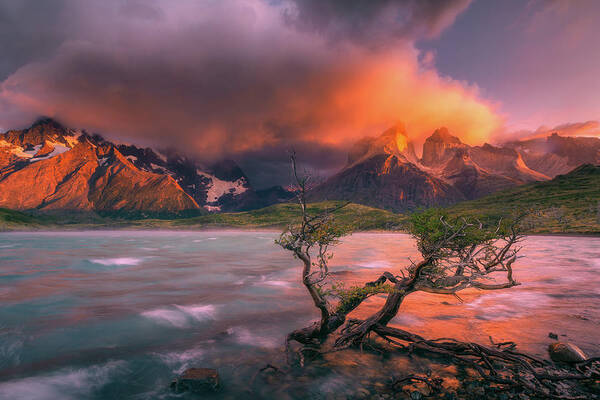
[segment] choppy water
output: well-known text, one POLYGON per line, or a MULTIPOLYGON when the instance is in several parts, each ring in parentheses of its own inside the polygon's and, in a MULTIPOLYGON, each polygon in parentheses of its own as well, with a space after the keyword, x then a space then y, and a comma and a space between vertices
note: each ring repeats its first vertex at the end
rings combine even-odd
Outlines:
MULTIPOLYGON (((371 355, 331 357, 329 368, 320 368, 311 379, 300 380, 290 387, 271 387, 251 378, 267 363, 282 364, 285 333, 309 323, 316 315, 300 283, 298 262, 273 243, 276 232, 164 232, 92 232, 0 233, 0 399, 137 399, 178 398, 167 387, 174 375, 191 366, 218 368, 223 380, 223 389, 215 398, 322 398, 347 389, 376 373, 389 375, 407 360, 379 358, 371 355)), ((453 337, 487 343, 490 335, 496 340, 515 340, 521 349, 544 356, 550 331, 576 343, 590 355, 600 356, 600 238, 572 237, 529 237, 521 254, 526 256, 515 265, 515 275, 522 285, 508 290, 492 292, 469 291, 461 293, 462 303, 455 297, 416 293, 407 299, 394 323, 427 337, 453 337)), ((345 239, 336 251, 331 270, 338 279, 350 282, 364 282, 376 278, 383 269, 392 270, 407 263, 417 253, 409 236, 399 234, 361 233, 345 239)), ((375 297, 358 310, 358 317, 375 309, 383 300, 375 297)))

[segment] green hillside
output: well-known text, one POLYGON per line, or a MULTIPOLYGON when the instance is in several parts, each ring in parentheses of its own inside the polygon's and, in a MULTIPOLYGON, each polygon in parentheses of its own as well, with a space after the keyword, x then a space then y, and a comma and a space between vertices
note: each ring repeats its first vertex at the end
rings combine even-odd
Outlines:
MULTIPOLYGON (((600 166, 584 165, 565 175, 559 176, 550 181, 534 183, 499 192, 477 200, 459 203, 446 209, 451 215, 463 215, 485 217, 509 216, 516 213, 528 212, 525 222, 527 233, 600 233, 600 166)), ((181 229, 195 229, 221 227, 263 228, 280 227, 297 220, 300 215, 298 205, 294 203, 284 203, 257 210, 234 213, 211 214, 194 217, 174 219, 136 219, 93 216, 84 213, 58 216, 32 215, 0 208, 0 230, 31 229, 92 229, 96 228, 181 229)), ((403 229, 408 216, 357 204, 349 204, 334 213, 340 223, 350 225, 356 230, 394 230, 403 229)), ((315 214, 335 207, 341 203, 330 201, 310 204, 309 212, 315 214)))
POLYGON ((527 231, 531 233, 600 233, 600 167, 587 164, 579 167, 567 174, 558 176, 550 181, 534 183, 499 192, 477 200, 459 203, 446 209, 452 214, 483 216, 504 216, 526 211, 530 213, 525 221, 527 231))
MULTIPOLYGON (((173 227, 198 226, 228 226, 251 227, 281 227, 300 218, 300 212, 298 204, 292 203, 283 203, 257 210, 235 213, 212 214, 191 218, 175 220, 171 222, 173 227)), ((357 230, 384 230, 397 229, 404 218, 403 216, 392 212, 357 204, 349 204, 334 213, 337 221, 342 224, 352 225, 357 230)), ((330 201, 328 202, 313 203, 308 206, 309 213, 314 214, 333 209, 342 203, 330 201)))
POLYGON ((24 213, 3 208, 0 208, 0 231, 4 230, 17 228, 22 227, 34 227, 39 225, 38 219, 34 217, 24 213))

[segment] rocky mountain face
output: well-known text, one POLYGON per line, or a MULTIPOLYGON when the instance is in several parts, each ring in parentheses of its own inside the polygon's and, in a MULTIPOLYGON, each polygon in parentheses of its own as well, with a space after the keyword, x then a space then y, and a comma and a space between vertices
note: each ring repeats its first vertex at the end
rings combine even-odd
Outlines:
POLYGON ((209 167, 201 166, 192 160, 171 152, 163 153, 147 148, 140 148, 130 145, 116 145, 97 135, 91 136, 84 132, 66 128, 51 119, 42 119, 28 129, 9 131, 0 136, 0 207, 22 210, 78 210, 104 212, 178 214, 239 210, 269 205, 271 198, 253 190, 247 178, 233 161, 223 161, 209 167))
POLYGON ((466 199, 464 195, 450 183, 430 173, 422 166, 415 152, 413 143, 409 141, 403 126, 396 126, 387 130, 379 137, 362 139, 350 150, 346 167, 313 190, 310 195, 311 200, 346 200, 396 211, 402 211, 415 208, 454 203, 466 199))
MULTIPOLYGON (((250 210, 293 199, 293 193, 279 186, 261 190, 254 190, 245 174, 233 161, 226 160, 207 166, 173 152, 113 143, 98 136, 67 128, 50 119, 44 119, 23 130, 12 130, 0 135, 0 207, 21 210, 78 210, 109 213, 128 213, 146 215, 166 215, 250 210)), ((590 138, 552 136, 507 143, 500 147, 489 145, 469 146, 444 128, 437 129, 425 142, 421 159, 417 154, 403 127, 396 125, 377 137, 362 139, 349 151, 346 167, 310 192, 310 200, 346 200, 396 211, 412 210, 422 207, 446 205, 483 196, 499 190, 534 181, 543 181, 568 172, 584 163, 600 164, 600 139, 590 138)))
POLYGON ((347 165, 338 173, 313 190, 311 196, 313 200, 346 200, 397 211, 405 211, 423 207, 452 204, 462 200, 474 199, 504 189, 531 182, 548 180, 559 174, 563 174, 584 163, 600 163, 600 139, 561 137, 555 134, 545 139, 509 143, 501 147, 485 144, 481 146, 469 146, 444 128, 437 129, 424 143, 422 159, 417 157, 414 148, 402 126, 395 126, 378 137, 361 139, 349 152, 347 165))
POLYGON ((522 156, 525 163, 532 168, 551 177, 569 172, 578 166, 585 164, 590 164, 595 165, 600 164, 600 138, 588 137, 564 137, 555 133, 545 138, 538 138, 527 140, 509 142, 505 146, 513 149, 519 152, 522 156))

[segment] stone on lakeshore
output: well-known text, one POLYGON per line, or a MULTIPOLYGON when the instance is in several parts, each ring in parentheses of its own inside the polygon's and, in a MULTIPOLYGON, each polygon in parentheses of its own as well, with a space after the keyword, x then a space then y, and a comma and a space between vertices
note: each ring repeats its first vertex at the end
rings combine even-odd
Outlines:
POLYGON ((571 363, 575 363, 584 361, 588 358, 583 351, 578 347, 571 343, 557 342, 549 345, 549 353, 552 360, 559 362, 571 363))
POLYGON ((172 382, 171 387, 178 393, 187 391, 192 392, 216 391, 219 386, 219 377, 218 373, 215 369, 201 368, 190 368, 186 370, 172 382))

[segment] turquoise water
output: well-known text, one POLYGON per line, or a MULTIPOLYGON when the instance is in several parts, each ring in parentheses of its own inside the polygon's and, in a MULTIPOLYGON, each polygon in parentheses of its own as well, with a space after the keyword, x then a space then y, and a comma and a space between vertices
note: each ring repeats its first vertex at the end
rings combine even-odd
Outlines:
MULTIPOLYGON (((214 398, 320 398, 352 387, 362 370, 391 368, 391 361, 362 357, 349 368, 342 355, 314 373, 313 378, 285 387, 272 387, 255 377, 257 370, 268 363, 283 365, 285 333, 308 324, 316 315, 299 282, 298 262, 272 242, 278 233, 259 231, 179 232, 159 231, 93 231, 83 232, 0 233, 0 399, 161 399, 195 397, 171 393, 167 386, 176 374, 191 366, 218 368, 224 387, 214 398)), ((591 356, 600 356, 597 331, 600 327, 600 238, 572 237, 531 237, 526 240, 523 255, 514 268, 521 286, 505 291, 490 292, 470 291, 462 293, 460 298, 419 293, 408 298, 394 323, 426 336, 450 336, 487 343, 490 335, 499 340, 516 340, 521 348, 544 357, 550 331, 576 343, 591 356)), ((376 278, 381 270, 395 270, 417 256, 411 237, 400 234, 361 233, 345 239, 336 251, 331 270, 337 279, 349 282, 364 282, 376 278)), ((359 317, 375 309, 383 300, 377 297, 356 312, 359 317)))

